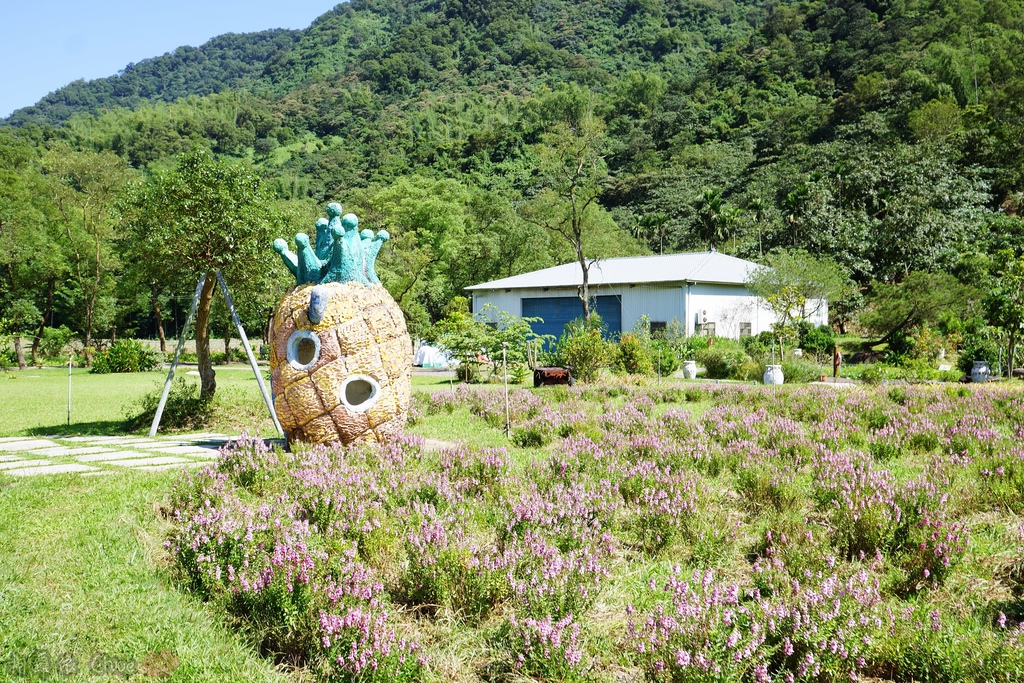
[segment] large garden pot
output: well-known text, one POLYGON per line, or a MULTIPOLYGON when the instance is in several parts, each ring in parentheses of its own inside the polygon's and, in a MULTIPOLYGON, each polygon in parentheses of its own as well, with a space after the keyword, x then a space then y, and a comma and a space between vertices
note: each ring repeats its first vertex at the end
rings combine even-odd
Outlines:
POLYGON ((977 383, 988 381, 990 374, 990 369, 987 361, 974 361, 971 373, 971 381, 977 383))
POLYGON ((764 385, 782 385, 784 382, 784 377, 781 364, 776 364, 774 365, 767 365, 763 378, 764 385))
POLYGON ((692 360, 686 360, 683 364, 683 377, 686 379, 696 379, 697 375, 697 370, 696 361, 692 360))

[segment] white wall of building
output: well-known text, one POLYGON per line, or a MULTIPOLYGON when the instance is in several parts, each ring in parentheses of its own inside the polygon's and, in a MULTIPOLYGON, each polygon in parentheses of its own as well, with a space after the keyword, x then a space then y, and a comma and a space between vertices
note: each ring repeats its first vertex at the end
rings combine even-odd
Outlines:
MULTIPOLYGON (((752 296, 742 285, 720 285, 699 283, 691 285, 625 285, 600 287, 591 290, 591 296, 617 296, 621 299, 622 331, 631 330, 641 316, 647 315, 650 321, 667 323, 675 319, 683 323, 688 334, 700 332, 700 326, 706 323, 715 323, 715 336, 739 338, 742 323, 749 323, 753 335, 769 330, 775 318, 772 312, 764 306, 762 301, 752 296)), ((550 288, 477 291, 473 292, 473 311, 479 314, 488 302, 501 310, 522 316, 521 300, 525 298, 577 296, 576 288, 550 288)), ((816 325, 827 324, 828 317, 827 304, 809 304, 809 321, 816 325)))

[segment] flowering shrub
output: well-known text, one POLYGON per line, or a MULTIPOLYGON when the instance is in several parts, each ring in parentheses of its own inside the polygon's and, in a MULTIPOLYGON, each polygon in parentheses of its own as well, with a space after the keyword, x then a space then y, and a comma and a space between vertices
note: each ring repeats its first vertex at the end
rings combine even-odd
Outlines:
POLYGON ((584 678, 584 655, 581 643, 581 628, 571 615, 555 621, 549 615, 540 620, 528 617, 520 620, 513 614, 509 619, 504 637, 514 658, 513 667, 516 671, 546 680, 579 680, 584 678))

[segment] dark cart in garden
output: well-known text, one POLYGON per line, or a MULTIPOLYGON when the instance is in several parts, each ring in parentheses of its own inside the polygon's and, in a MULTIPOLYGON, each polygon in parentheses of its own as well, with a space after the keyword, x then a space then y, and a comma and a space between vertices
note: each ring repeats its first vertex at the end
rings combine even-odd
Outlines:
POLYGON ((566 385, 573 386, 575 382, 570 367, 556 366, 550 366, 546 367, 538 367, 534 369, 534 388, 549 385, 568 384, 566 385))

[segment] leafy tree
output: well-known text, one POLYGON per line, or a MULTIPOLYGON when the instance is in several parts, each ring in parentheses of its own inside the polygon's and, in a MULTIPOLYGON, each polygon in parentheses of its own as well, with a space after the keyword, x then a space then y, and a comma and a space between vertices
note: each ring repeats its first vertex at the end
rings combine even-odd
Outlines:
POLYGON ((175 169, 156 174, 145 181, 134 185, 121 206, 124 250, 157 263, 164 283, 173 282, 177 277, 198 278, 205 274, 206 279, 200 294, 195 320, 196 344, 201 385, 200 400, 212 399, 216 389, 216 380, 210 357, 210 317, 212 298, 218 282, 214 271, 221 270, 234 293, 241 294, 252 288, 253 282, 260 283, 274 263, 269 245, 279 226, 276 207, 264 188, 261 177, 247 165, 215 160, 209 151, 199 150, 180 157, 175 169))
POLYGON ((540 338, 532 330, 531 323, 538 322, 538 318, 522 318, 500 310, 489 304, 476 315, 469 312, 468 301, 465 297, 455 297, 447 307, 447 314, 430 330, 430 337, 465 366, 470 366, 480 352, 485 353, 494 363, 500 358, 504 345, 507 362, 520 364, 527 362, 527 345, 540 338))
POLYGON ((34 150, 29 142, 0 130, 0 317, 5 318, 8 331, 14 333, 14 343, 20 368, 26 365, 20 336, 29 321, 41 322, 42 318, 34 302, 41 283, 52 280, 61 263, 59 252, 46 240, 44 207, 40 205, 45 191, 37 170, 34 150))
POLYGON ((984 301, 985 307, 991 324, 1002 329, 1007 337, 1008 342, 1007 355, 1008 375, 1014 370, 1018 342, 1024 331, 1024 257, 1014 255, 1013 251, 1005 250, 996 255, 995 280, 984 301))
POLYGON ((859 322, 869 332, 879 337, 873 344, 887 343, 896 335, 912 327, 939 323, 946 315, 956 315, 965 311, 975 294, 972 289, 959 283, 954 276, 944 273, 912 272, 900 283, 876 282, 872 284, 866 308, 860 315, 859 322))
POLYGON ((81 316, 80 324, 86 348, 91 348, 94 332, 107 327, 113 320, 112 292, 115 272, 119 265, 114 246, 116 223, 112 214, 118 196, 133 175, 123 160, 110 152, 76 151, 63 141, 50 146, 43 159, 43 167, 49 181, 62 246, 67 258, 72 287, 67 292, 81 316))
POLYGON ((13 344, 19 369, 27 369, 27 364, 22 344, 22 334, 38 324, 41 316, 38 310, 32 302, 23 298, 18 298, 6 305, 3 317, 0 320, 0 334, 11 335, 13 339, 13 344))
POLYGON ((838 264, 826 257, 819 258, 802 251, 785 251, 774 253, 765 258, 764 267, 758 268, 749 273, 746 284, 751 293, 762 299, 775 316, 778 332, 784 330, 794 321, 803 321, 817 312, 830 301, 845 298, 853 288, 848 276, 838 264))
POLYGON ((536 151, 540 159, 539 170, 543 184, 536 196, 524 205, 521 213, 525 220, 543 228, 562 241, 569 249, 582 270, 582 281, 577 293, 582 303, 584 320, 590 317, 590 268, 605 253, 598 234, 614 232, 615 228, 607 224, 611 222, 598 203, 608 173, 602 151, 603 122, 590 112, 584 112, 574 123, 556 123, 536 151))

